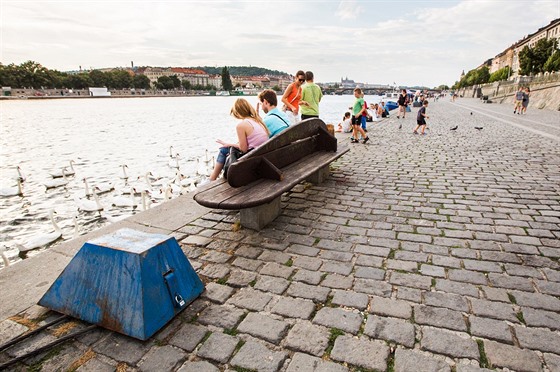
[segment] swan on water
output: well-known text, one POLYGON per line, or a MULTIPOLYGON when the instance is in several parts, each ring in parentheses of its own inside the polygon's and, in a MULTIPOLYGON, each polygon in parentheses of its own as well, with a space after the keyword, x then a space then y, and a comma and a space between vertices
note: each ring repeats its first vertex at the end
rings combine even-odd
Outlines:
POLYGON ((56 223, 54 219, 54 211, 50 210, 49 214, 51 222, 54 228, 54 232, 40 234, 33 237, 29 240, 25 242, 20 243, 16 243, 16 246, 22 254, 34 249, 40 248, 50 244, 54 242, 62 237, 62 231, 56 223))
POLYGON ((6 267, 10 265, 9 259, 8 258, 5 253, 6 252, 6 248, 3 244, 0 248, 0 256, 1 256, 4 263, 4 267, 6 267))
POLYGON ((129 208, 136 209, 138 205, 136 201, 135 196, 136 191, 133 187, 130 197, 120 196, 114 196, 111 200, 111 205, 116 207, 123 208, 129 208))
POLYGON ((204 165, 204 161, 202 161, 199 159, 197 159, 198 164, 196 172, 196 174, 202 176, 206 177, 210 176, 210 172, 211 173, 207 165, 204 165))
POLYGON ((114 216, 110 215, 107 213, 102 213, 101 216, 102 217, 106 219, 109 223, 116 223, 125 219, 129 217, 129 215, 114 216))
POLYGON ((22 184, 22 180, 19 178, 16 179, 17 183, 17 186, 13 187, 9 187, 1 188, 0 191, 0 196, 6 197, 15 196, 23 196, 22 184))
MULTIPOLYGON (((114 183, 102 183, 94 185, 95 190, 96 188, 97 195, 100 195, 114 190, 114 183)), ((85 188, 85 195, 88 197, 92 195, 92 193, 90 190, 89 185, 86 178, 83 178, 83 180, 85 188)))
POLYGON ((126 170, 127 168, 128 170, 128 166, 126 164, 122 164, 124 165, 121 165, 123 172, 123 174, 119 177, 122 179, 127 180, 129 178, 127 173, 126 170))
POLYGON ((20 166, 17 166, 16 171, 17 169, 18 176, 21 181, 24 182, 26 181, 26 177, 23 173, 20 166))
POLYGON ((70 160, 70 169, 69 171, 67 167, 63 167, 61 170, 52 172, 49 174, 53 177, 51 178, 60 178, 64 176, 74 176, 75 174, 75 170, 73 166, 75 164, 74 160, 70 160))
POLYGON ((97 189, 95 186, 92 190, 92 192, 93 200, 82 198, 75 197, 75 201, 77 205, 79 211, 90 212, 94 212, 103 210, 104 208, 100 203, 99 199, 97 195, 97 189))
POLYGON ((179 169, 180 167, 179 162, 179 158, 178 156, 174 158, 172 158, 170 159, 168 164, 170 168, 174 168, 179 169))
POLYGON ((79 231, 78 216, 76 215, 73 220, 74 220, 74 231, 72 239, 76 239, 80 235, 79 231))
POLYGON ((45 181, 44 184, 47 190, 49 189, 61 187, 67 185, 69 181, 66 177, 66 168, 62 168, 62 178, 54 178, 50 180, 45 181))

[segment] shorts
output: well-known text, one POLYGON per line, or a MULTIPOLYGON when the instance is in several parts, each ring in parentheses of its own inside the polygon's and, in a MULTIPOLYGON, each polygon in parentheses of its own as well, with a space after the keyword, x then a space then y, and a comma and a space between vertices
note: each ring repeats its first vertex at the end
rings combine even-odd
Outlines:
POLYGON ((228 156, 230 151, 230 147, 220 147, 218 156, 217 157, 216 162, 222 164, 224 164, 227 156, 228 156))
POLYGON ((352 116, 352 125, 356 125, 361 126, 362 121, 361 116, 357 117, 356 116, 352 116))
POLYGON ((426 122, 424 118, 420 119, 417 119, 417 125, 423 126, 421 125, 426 125, 426 122))

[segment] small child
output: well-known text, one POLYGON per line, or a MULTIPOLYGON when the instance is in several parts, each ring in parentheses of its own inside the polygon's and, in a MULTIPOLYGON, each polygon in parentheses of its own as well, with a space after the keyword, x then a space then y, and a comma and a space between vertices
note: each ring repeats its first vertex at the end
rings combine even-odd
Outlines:
POLYGON ((418 129, 421 129, 421 133, 422 135, 426 134, 424 132, 426 127, 426 123, 425 119, 428 118, 429 120, 429 116, 426 115, 426 109, 428 105, 428 101, 424 99, 423 104, 423 105, 419 110, 417 116, 417 126, 413 132, 414 134, 418 134, 418 129))
POLYGON ((352 131, 351 124, 351 116, 350 112, 346 112, 344 115, 343 119, 342 117, 342 122, 338 124, 338 127, 337 132, 340 132, 349 133, 352 131))

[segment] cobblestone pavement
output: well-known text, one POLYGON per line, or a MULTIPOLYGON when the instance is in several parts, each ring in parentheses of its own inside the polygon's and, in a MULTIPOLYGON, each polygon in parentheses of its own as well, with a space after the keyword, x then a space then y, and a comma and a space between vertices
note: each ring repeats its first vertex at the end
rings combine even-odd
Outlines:
MULTIPOLYGON (((508 107, 460 99, 456 104, 445 101, 430 103, 428 136, 412 135, 416 109, 404 120, 393 117, 369 128, 370 144, 354 144, 351 151, 332 166, 332 176, 322 185, 301 184, 283 196, 283 214, 261 232, 234 228, 237 213, 213 210, 179 230, 188 235, 180 244, 206 285, 205 293, 147 342, 142 342, 104 330, 97 330, 17 366, 14 370, 32 370, 125 371, 324 371, 484 371, 492 368, 501 371, 560 371, 560 113, 531 110, 521 118, 507 112, 508 107)), ((28 319, 15 317, 0 323, 1 343, 27 329, 30 319, 48 320, 53 315, 36 306, 26 312, 28 319)), ((51 332, 32 343, 38 345, 60 336, 51 332)), ((30 345, 8 350, 10 357, 24 352, 30 345)), ((348 141, 347 135, 339 135, 339 141, 348 141)))

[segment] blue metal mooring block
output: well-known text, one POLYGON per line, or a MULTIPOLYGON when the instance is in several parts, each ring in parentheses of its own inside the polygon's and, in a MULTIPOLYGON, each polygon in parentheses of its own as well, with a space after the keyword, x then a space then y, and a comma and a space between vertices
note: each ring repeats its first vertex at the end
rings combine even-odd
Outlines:
POLYGON ((121 229, 113 233, 103 236, 85 243, 80 250, 41 299, 39 305, 141 340, 146 340, 162 327, 203 292, 204 286, 174 238, 166 235, 147 233, 130 229, 121 229))

